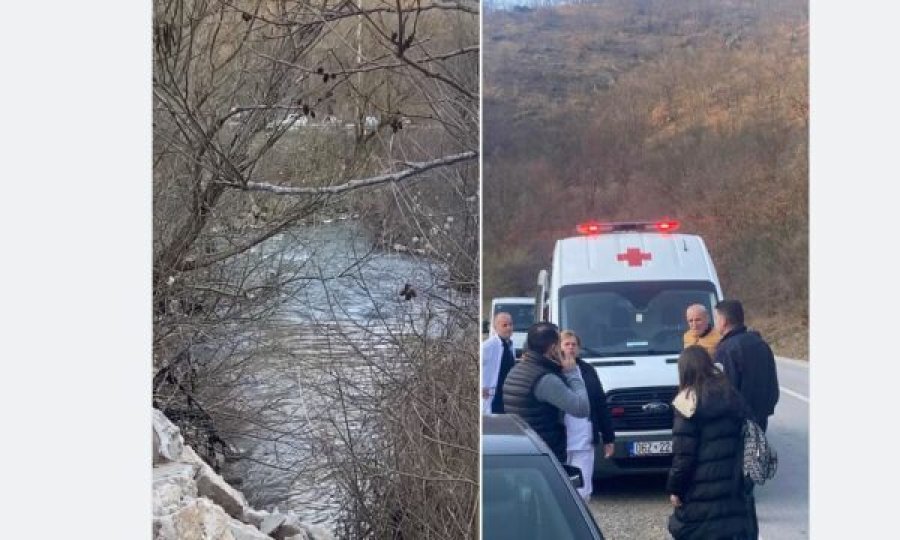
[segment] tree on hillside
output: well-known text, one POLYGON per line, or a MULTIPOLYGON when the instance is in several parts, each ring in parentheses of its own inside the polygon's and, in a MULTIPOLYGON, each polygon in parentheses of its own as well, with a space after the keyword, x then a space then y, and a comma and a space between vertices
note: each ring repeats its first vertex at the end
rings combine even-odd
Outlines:
POLYGON ((730 1, 723 3, 608 0, 597 5, 558 7, 555 26, 549 28, 540 17, 524 18, 497 12, 486 19, 485 36, 502 37, 501 45, 485 51, 485 116, 493 125, 485 128, 484 227, 484 296, 532 294, 537 271, 548 264, 554 239, 571 235, 578 220, 646 219, 666 215, 682 218, 684 231, 701 234, 711 249, 727 294, 745 300, 751 313, 804 327, 806 321, 808 232, 808 85, 807 21, 804 1, 773 3, 730 1), (614 72, 616 81, 608 89, 594 90, 587 84, 598 70, 614 72))

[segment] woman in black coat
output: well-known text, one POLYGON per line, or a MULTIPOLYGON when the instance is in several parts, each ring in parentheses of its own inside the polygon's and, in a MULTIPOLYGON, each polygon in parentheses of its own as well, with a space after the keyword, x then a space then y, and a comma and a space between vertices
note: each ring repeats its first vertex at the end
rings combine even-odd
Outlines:
POLYGON ((742 426, 745 415, 745 406, 741 398, 701 346, 690 346, 683 351, 678 361, 680 390, 674 401, 673 460, 666 487, 675 510, 668 522, 669 531, 676 540, 691 539, 715 540, 747 538, 748 520, 746 503, 744 499, 742 466, 743 450, 742 426))

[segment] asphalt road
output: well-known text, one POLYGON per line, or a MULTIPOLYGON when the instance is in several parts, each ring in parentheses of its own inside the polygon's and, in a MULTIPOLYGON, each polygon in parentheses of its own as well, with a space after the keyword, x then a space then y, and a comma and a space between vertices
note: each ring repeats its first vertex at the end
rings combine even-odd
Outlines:
MULTIPOLYGON (((776 476, 764 485, 756 489, 757 508, 761 540, 792 540, 809 538, 809 522, 809 370, 807 362, 778 358, 778 370, 781 395, 774 416, 770 418, 767 436, 779 455, 779 466, 776 476)), ((672 510, 664 490, 665 476, 611 478, 597 482, 590 506, 607 540, 641 540, 670 538, 665 525, 672 510)))

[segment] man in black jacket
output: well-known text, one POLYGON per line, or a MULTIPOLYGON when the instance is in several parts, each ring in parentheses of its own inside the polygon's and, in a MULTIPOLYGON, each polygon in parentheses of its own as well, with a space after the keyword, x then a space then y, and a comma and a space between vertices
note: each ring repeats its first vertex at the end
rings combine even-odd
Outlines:
POLYGON ((744 324, 744 312, 741 303, 735 300, 724 300, 715 305, 715 318, 716 328, 722 336, 721 340, 716 349, 715 362, 722 365, 727 377, 742 396, 753 413, 757 424, 765 431, 767 429, 768 417, 772 415, 779 398, 779 388, 774 354, 769 346, 757 332, 749 331, 744 324))
MULTIPOLYGON (((715 362, 721 364, 728 379, 743 397, 757 424, 765 431, 767 427, 768 419, 773 413, 779 397, 779 388, 776 365, 772 350, 756 331, 748 331, 744 324, 744 312, 741 302, 734 300, 723 300, 715 306, 715 325, 722 337, 716 349, 715 362)), ((745 491, 749 522, 749 539, 754 540, 758 537, 758 523, 752 482, 746 480, 745 491)))

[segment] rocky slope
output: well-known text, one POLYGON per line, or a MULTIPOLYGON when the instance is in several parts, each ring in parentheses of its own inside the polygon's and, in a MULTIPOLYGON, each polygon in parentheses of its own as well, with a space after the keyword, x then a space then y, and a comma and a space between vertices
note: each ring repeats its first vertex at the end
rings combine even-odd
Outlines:
POLYGON ((185 445, 180 430, 158 410, 153 410, 153 517, 152 524, 154 540, 294 540, 333 540, 333 535, 320 527, 302 522, 291 512, 257 510, 248 505, 243 494, 233 488, 194 452, 190 446, 185 445))

